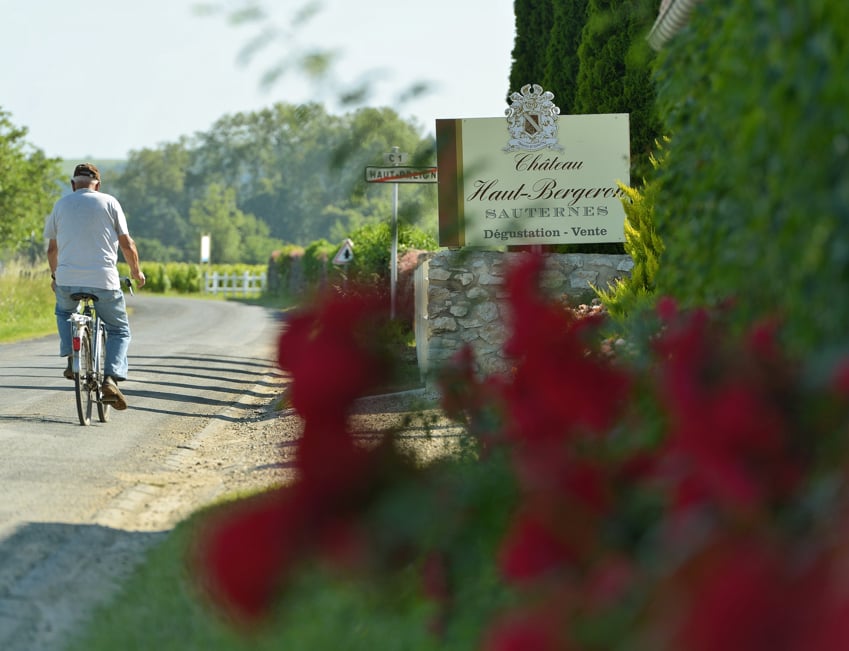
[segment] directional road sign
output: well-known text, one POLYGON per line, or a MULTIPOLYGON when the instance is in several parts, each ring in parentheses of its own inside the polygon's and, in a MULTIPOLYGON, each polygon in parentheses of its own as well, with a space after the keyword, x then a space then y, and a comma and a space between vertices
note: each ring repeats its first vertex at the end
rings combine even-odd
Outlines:
POLYGON ((365 167, 365 181, 371 183, 434 183, 438 182, 437 167, 430 167, 397 166, 393 167, 365 167))

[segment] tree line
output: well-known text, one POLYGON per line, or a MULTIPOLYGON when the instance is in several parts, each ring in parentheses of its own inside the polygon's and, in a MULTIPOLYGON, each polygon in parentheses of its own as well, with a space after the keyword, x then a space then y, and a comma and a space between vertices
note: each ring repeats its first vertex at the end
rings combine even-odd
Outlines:
POLYGON ((43 252, 42 233, 45 218, 50 211, 53 203, 61 194, 59 160, 47 158, 42 151, 30 145, 26 139, 28 128, 14 124, 9 113, 0 107, 0 253, 4 250, 16 254, 27 253, 34 259, 43 252))
MULTIPOLYGON (((386 185, 365 183, 364 167, 383 164, 383 155, 396 146, 411 156, 412 164, 432 165, 435 161, 435 142, 431 136, 421 137, 417 126, 404 120, 392 109, 362 108, 344 115, 330 115, 320 104, 292 105, 279 103, 258 111, 222 116, 209 130, 152 148, 131 152, 124 164, 104 169, 103 190, 119 198, 144 259, 163 262, 198 261, 200 235, 211 235, 211 259, 217 263, 266 263, 272 251, 286 244, 306 245, 321 238, 339 242, 360 226, 391 219, 391 193, 386 185)), ((13 126, 8 114, 0 112, 0 169, 4 170, 0 191, 0 231, 7 249, 19 251, 35 238, 40 242, 43 223, 54 202, 67 188, 60 160, 48 158, 25 142, 26 128, 13 126)), ((409 184, 399 205, 398 221, 436 232, 436 184, 409 184)))

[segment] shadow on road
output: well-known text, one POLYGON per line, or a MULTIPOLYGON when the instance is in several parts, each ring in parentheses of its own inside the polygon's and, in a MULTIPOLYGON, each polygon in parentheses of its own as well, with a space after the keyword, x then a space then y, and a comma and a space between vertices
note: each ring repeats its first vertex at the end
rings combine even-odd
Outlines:
MULTIPOLYGON (((270 360, 242 357, 230 357, 176 356, 167 358, 131 355, 129 379, 120 385, 127 398, 130 410, 193 418, 209 418, 232 422, 240 419, 221 412, 245 399, 267 399, 274 388, 279 386, 284 375, 270 360)), ((46 386, 44 373, 23 374, 19 371, 32 371, 32 367, 2 366, 0 377, 16 378, 18 383, 3 383, 3 389, 25 392, 42 392, 53 384, 57 390, 66 393, 69 411, 68 422, 73 423, 74 385, 60 376, 61 370, 58 366, 46 386)), ((40 422, 65 422, 44 414, 32 415, 18 413, 6 416, 6 420, 34 420, 40 422)))
POLYGON ((0 543, 0 649, 7 651, 58 651, 66 645, 68 637, 96 606, 107 601, 136 566, 148 548, 164 538, 167 532, 147 532, 127 531, 96 525, 35 522, 24 525, 0 543))

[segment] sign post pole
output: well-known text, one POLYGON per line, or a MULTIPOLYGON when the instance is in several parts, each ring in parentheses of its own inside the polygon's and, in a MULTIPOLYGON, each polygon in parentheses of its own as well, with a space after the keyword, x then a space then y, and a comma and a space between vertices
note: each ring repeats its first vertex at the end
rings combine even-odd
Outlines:
POLYGON ((391 318, 395 318, 396 308, 397 265, 398 239, 398 188, 400 183, 437 183, 437 169, 433 167, 409 167, 404 165, 408 157, 406 153, 400 152, 400 147, 393 147, 391 152, 384 154, 384 162, 387 167, 366 167, 366 183, 393 183, 393 209, 391 227, 391 267, 390 272, 391 318))
POLYGON ((390 272, 391 294, 390 318, 394 319, 396 315, 396 297, 397 275, 398 234, 398 188, 399 184, 393 182, 393 210, 391 234, 391 253, 390 260, 391 268, 390 272))
MULTIPOLYGON (((390 277, 390 318, 394 319, 396 315, 397 260, 398 244, 398 182, 393 182, 393 209, 391 227, 390 277)), ((399 166, 406 162, 407 154, 400 152, 400 148, 395 145, 390 153, 385 155, 385 160, 388 164, 399 166)))

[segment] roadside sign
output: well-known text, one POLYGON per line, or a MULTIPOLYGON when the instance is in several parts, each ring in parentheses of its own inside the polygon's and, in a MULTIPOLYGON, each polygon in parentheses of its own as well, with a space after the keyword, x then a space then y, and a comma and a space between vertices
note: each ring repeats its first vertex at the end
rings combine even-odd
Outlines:
POLYGON ((393 165, 398 166, 403 165, 407 162, 408 154, 401 152, 399 147, 393 147, 391 152, 384 154, 384 163, 388 165, 393 165))
POLYGON ((210 257, 211 239, 210 235, 206 234, 201 236, 200 255, 200 261, 202 264, 210 262, 210 257))
POLYGON ((365 180, 369 183, 438 183, 437 167, 429 167, 396 166, 394 167, 365 167, 365 180))
POLYGON ((345 265, 352 261, 353 257, 353 241, 347 238, 333 259, 332 262, 337 265, 345 265))

